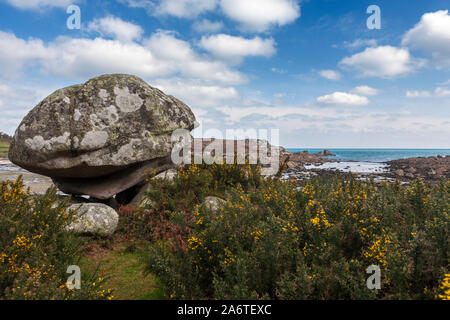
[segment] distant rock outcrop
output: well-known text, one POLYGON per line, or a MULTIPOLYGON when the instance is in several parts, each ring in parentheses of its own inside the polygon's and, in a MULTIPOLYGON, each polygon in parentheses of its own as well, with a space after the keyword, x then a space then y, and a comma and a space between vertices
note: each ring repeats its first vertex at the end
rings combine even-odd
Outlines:
POLYGON ((325 150, 315 154, 318 156, 335 156, 335 154, 334 154, 329 150, 325 149, 325 150))
POLYGON ((328 154, 327 149, 323 152, 318 153, 314 154, 311 154, 307 151, 298 152, 292 153, 288 152, 281 154, 281 161, 286 163, 287 169, 293 171, 301 171, 305 170, 305 165, 312 164, 322 164, 328 162, 333 162, 336 160, 332 160, 322 157, 326 154, 328 154))
POLYGON ((23 120, 16 132, 9 153, 9 158, 13 163, 30 171, 51 177, 62 192, 70 194, 87 195, 100 199, 107 199, 145 180, 145 172, 155 171, 159 173, 171 167, 170 154, 172 149, 171 136, 172 132, 178 129, 193 130, 195 125, 195 118, 189 107, 179 100, 149 85, 135 76, 119 74, 96 77, 81 85, 77 85, 58 90, 38 104, 23 120))
POLYGON ((450 156, 442 157, 444 156, 437 156, 435 157, 421 157, 402 159, 394 160, 387 162, 390 169, 390 175, 394 178, 400 178, 405 177, 411 179, 420 178, 431 181, 437 181, 441 179, 450 179, 450 156))

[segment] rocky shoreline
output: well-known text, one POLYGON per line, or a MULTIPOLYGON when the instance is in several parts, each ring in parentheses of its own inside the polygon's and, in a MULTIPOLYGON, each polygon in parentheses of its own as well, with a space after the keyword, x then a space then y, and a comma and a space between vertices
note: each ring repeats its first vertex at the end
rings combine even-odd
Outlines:
POLYGON ((423 180, 437 181, 441 179, 450 179, 450 156, 438 156, 434 157, 419 157, 395 160, 387 162, 390 169, 389 175, 393 177, 412 179, 422 178, 423 180))
MULTIPOLYGON (((450 156, 422 157, 401 159, 380 163, 370 163, 374 166, 368 168, 362 162, 350 161, 338 161, 329 156, 328 150, 315 154, 311 154, 306 151, 305 152, 291 153, 282 148, 280 152, 280 157, 281 163, 285 163, 286 167, 283 173, 283 179, 306 179, 315 176, 329 176, 337 171, 341 173, 355 175, 361 179, 368 179, 372 178, 377 182, 399 180, 405 183, 418 178, 424 179, 426 181, 436 182, 442 179, 450 179, 450 156), (379 172, 375 170, 382 168, 379 172), (337 167, 341 169, 334 169, 337 167)), ((18 176, 22 175, 26 186, 31 188, 31 193, 42 194, 53 184, 51 179, 45 176, 29 172, 13 164, 8 159, 0 159, 0 181, 15 180, 18 176)))
MULTIPOLYGON (((442 179, 450 179, 450 156, 444 157, 413 158, 396 160, 383 163, 341 162, 331 158, 326 150, 316 154, 309 154, 308 152, 292 153, 280 147, 280 158, 283 169, 282 180, 302 180, 317 176, 326 178, 331 177, 337 172, 343 175, 353 176, 361 180, 371 179, 377 183, 390 182, 398 180, 403 184, 407 184, 414 179, 419 178, 435 183, 442 179)), ((116 211, 121 205, 125 205, 138 208, 142 205, 148 185, 142 185, 126 192, 121 192, 112 197, 103 200, 90 196, 73 196, 70 201, 77 209, 81 204, 86 214, 82 213, 78 222, 73 226, 73 230, 82 233, 112 234, 117 226, 118 217, 116 211), (105 226, 104 221, 108 222, 105 226)), ((13 164, 8 160, 0 160, 0 182, 9 180, 13 181, 22 175, 25 188, 30 188, 31 194, 44 194, 54 183, 51 178, 38 174, 29 172, 13 164)), ((176 174, 175 170, 171 169, 156 176, 170 179, 176 174)), ((63 193, 64 190, 59 189, 58 193, 61 199, 67 198, 67 194, 63 193)))
POLYGON ((372 178, 376 181, 393 181, 397 179, 406 183, 415 179, 422 179, 426 181, 437 182, 442 179, 450 179, 450 156, 420 157, 401 159, 378 163, 350 161, 338 161, 329 157, 331 153, 327 150, 316 154, 311 154, 306 151, 295 153, 286 152, 281 156, 282 161, 286 163, 286 169, 283 176, 286 179, 301 179, 319 175, 328 175, 333 172, 338 171, 342 173, 353 173, 359 178, 363 179, 372 178))

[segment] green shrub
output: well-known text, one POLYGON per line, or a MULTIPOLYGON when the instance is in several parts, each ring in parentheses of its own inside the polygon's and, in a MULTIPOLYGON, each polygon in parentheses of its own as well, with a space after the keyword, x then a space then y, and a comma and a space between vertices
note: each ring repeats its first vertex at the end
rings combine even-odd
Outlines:
POLYGON ((188 165, 179 169, 171 184, 162 179, 147 179, 151 187, 147 195, 151 203, 145 210, 135 211, 126 207, 122 207, 119 212, 120 216, 119 229, 124 235, 144 240, 165 239, 183 235, 190 231, 186 228, 187 222, 193 219, 192 213, 196 206, 203 202, 204 198, 212 195, 224 197, 227 190, 237 187, 246 190, 259 186, 261 182, 260 169, 255 165, 203 165, 188 165))
POLYGON ((103 289, 104 279, 99 278, 94 274, 87 274, 82 272, 81 290, 69 290, 66 286, 66 281, 70 275, 66 273, 68 266, 77 265, 81 256, 81 241, 74 233, 64 231, 65 226, 73 220, 75 212, 67 213, 66 209, 69 205, 68 201, 58 201, 55 188, 51 188, 43 196, 31 196, 28 191, 24 191, 22 178, 20 177, 14 182, 3 182, 0 187, 0 299, 37 299, 41 300, 56 299, 107 299, 112 297, 110 291, 103 289))
POLYGON ((207 167, 189 166, 181 170, 173 182, 157 181, 148 196, 154 205, 140 213, 149 220, 148 238, 154 241, 147 263, 147 271, 156 274, 170 297, 178 299, 434 299, 439 291, 441 282, 449 268, 449 202, 450 180, 433 186, 418 180, 405 187, 399 183, 378 185, 371 181, 363 182, 348 177, 318 178, 297 183, 281 181, 277 178, 262 179, 255 167, 222 165, 207 167), (372 291, 366 287, 366 268, 373 264, 381 268, 382 289, 372 291), (216 213, 199 205, 207 195, 218 195, 227 199, 226 205, 216 213))

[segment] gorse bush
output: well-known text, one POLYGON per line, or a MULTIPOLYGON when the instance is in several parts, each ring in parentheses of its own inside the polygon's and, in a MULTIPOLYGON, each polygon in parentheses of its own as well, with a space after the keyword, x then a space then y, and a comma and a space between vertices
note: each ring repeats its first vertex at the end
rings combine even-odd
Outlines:
POLYGON ((405 187, 399 183, 378 185, 373 182, 362 182, 348 177, 318 178, 307 181, 289 182, 274 178, 263 179, 255 166, 217 165, 213 166, 190 166, 180 169, 173 182, 154 180, 148 198, 153 205, 136 213, 132 226, 146 228, 145 238, 154 241, 147 260, 147 270, 158 277, 170 297, 178 299, 428 299, 443 298, 448 291, 449 255, 449 202, 450 180, 433 186, 418 180, 405 187), (365 271, 372 264, 381 268, 381 290, 369 290, 365 284, 369 275, 365 271), (217 195, 228 201, 218 210, 211 210, 201 205, 204 196, 217 195))
POLYGON ((70 274, 65 273, 70 265, 77 265, 81 256, 81 240, 72 233, 64 230, 65 226, 73 221, 75 212, 67 212, 68 201, 58 201, 55 188, 51 188, 43 196, 31 196, 28 191, 23 191, 23 179, 19 178, 14 182, 3 182, 0 187, 0 299, 108 299, 112 297, 111 292, 102 288, 104 280, 93 274, 82 273, 81 290, 69 290, 66 286, 66 282, 70 274))
POLYGON ((148 192, 148 199, 151 204, 144 210, 133 211, 123 206, 119 212, 121 216, 119 228, 125 235, 144 240, 167 239, 177 234, 180 239, 188 232, 189 226, 188 221, 192 221, 193 217, 192 213, 196 206, 203 202, 204 198, 210 195, 224 197, 227 191, 232 188, 241 188, 245 190, 257 188, 263 181, 260 174, 260 169, 255 165, 215 165, 193 165, 180 168, 172 183, 162 179, 151 179, 151 175, 147 179, 151 186, 148 192))

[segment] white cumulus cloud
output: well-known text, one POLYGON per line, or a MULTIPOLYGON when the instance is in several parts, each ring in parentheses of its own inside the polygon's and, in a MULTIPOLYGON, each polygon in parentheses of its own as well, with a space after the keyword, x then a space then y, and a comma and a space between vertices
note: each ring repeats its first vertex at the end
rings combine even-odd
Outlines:
POLYGON ((193 19, 206 12, 216 10, 219 0, 116 0, 133 8, 142 8, 146 10, 149 15, 156 16, 164 16, 168 15, 180 18, 193 19))
POLYGON ((345 41, 344 42, 342 46, 345 48, 350 49, 355 49, 363 47, 373 47, 377 46, 377 42, 378 43, 376 39, 357 39, 351 42, 345 41))
POLYGON ((220 3, 222 10, 229 18, 238 22, 244 30, 255 32, 263 32, 274 26, 282 26, 293 22, 300 17, 300 7, 297 0, 221 0, 220 3))
POLYGON ((270 57, 276 53, 275 45, 276 44, 273 38, 263 39, 259 37, 255 37, 251 39, 223 34, 219 34, 206 37, 202 37, 199 44, 202 48, 210 52, 215 56, 220 58, 240 61, 243 58, 247 56, 261 56, 270 57))
POLYGON ((419 62, 414 60, 411 56, 408 49, 404 48, 399 48, 391 46, 380 46, 378 47, 368 48, 361 52, 341 60, 340 66, 357 72, 360 77, 369 77, 392 78, 412 72, 416 68, 420 66, 419 62))
POLYGON ((170 78, 168 79, 156 80, 154 86, 160 89, 166 93, 177 97, 185 102, 191 107, 195 108, 200 107, 217 107, 235 100, 240 97, 237 91, 234 87, 226 87, 214 85, 209 85, 196 81, 188 81, 181 79, 170 78))
POLYGON ((39 86, 39 84, 31 86, 27 86, 20 83, 12 83, 0 82, 0 95, 1 99, 0 108, 0 131, 12 134, 22 119, 37 103, 51 92, 53 91, 53 88, 44 88, 39 86))
POLYGON ((429 91, 409 90, 406 93, 406 97, 409 98, 425 98, 433 96, 431 95, 433 94, 429 91))
POLYGON ((436 12, 427 13, 422 16, 420 22, 405 34, 401 43, 413 49, 419 49, 431 55, 436 66, 439 67, 450 67, 450 16, 447 10, 441 10, 436 12))
POLYGON ((98 38, 93 39, 81 38, 60 37, 46 45, 40 39, 32 39, 26 40, 18 38, 12 33, 0 32, 0 67, 3 72, 0 77, 8 77, 19 76, 26 65, 37 65, 44 74, 71 79, 85 79, 99 74, 112 73, 131 73, 146 78, 164 77, 178 75, 188 78, 193 78, 228 84, 241 84, 247 81, 246 76, 232 68, 225 62, 197 53, 188 42, 177 38, 175 33, 159 30, 139 43, 131 41, 125 42, 119 40, 98 38))
POLYGON ((433 92, 429 91, 409 90, 406 93, 406 97, 409 98, 443 98, 450 97, 450 90, 449 88, 441 87, 437 87, 433 92))
POLYGON ((366 85, 361 85, 363 86, 358 86, 351 91, 353 93, 365 96, 374 96, 379 94, 380 92, 380 90, 370 87, 366 85))
POLYGON ((124 21, 117 17, 112 16, 108 16, 100 19, 96 19, 89 23, 88 30, 96 32, 103 36, 110 36, 118 40, 126 42, 141 39, 143 33, 143 29, 138 25, 128 22, 124 21))
POLYGON ((42 40, 30 38, 31 39, 26 40, 18 38, 12 33, 0 31, 0 68, 2 71, 0 76, 7 78, 16 78, 20 76, 24 67, 37 63, 39 59, 45 58, 48 51, 42 40))
POLYGON ((62 8, 66 8, 70 5, 78 2, 80 1, 74 0, 6 0, 6 2, 15 7, 19 9, 26 10, 37 10, 49 8, 54 7, 62 8))
POLYGON ((214 33, 220 31, 224 26, 223 22, 219 21, 211 21, 207 19, 202 19, 204 20, 196 21, 192 26, 195 31, 203 33, 214 33))
POLYGON ((339 72, 332 70, 322 70, 318 73, 323 77, 330 80, 339 80, 341 78, 341 74, 339 72))
POLYGON ((450 89, 441 87, 437 87, 439 88, 436 88, 435 92, 436 96, 441 97, 450 97, 450 89))
POLYGON ((194 18, 203 12, 210 11, 214 10, 217 6, 217 0, 160 0, 155 9, 155 14, 160 15, 170 15, 181 18, 194 18))
POLYGON ((333 105, 340 105, 357 106, 361 106, 369 104, 369 101, 367 97, 345 92, 334 92, 334 93, 327 95, 322 96, 317 98, 317 102, 322 104, 333 105))

